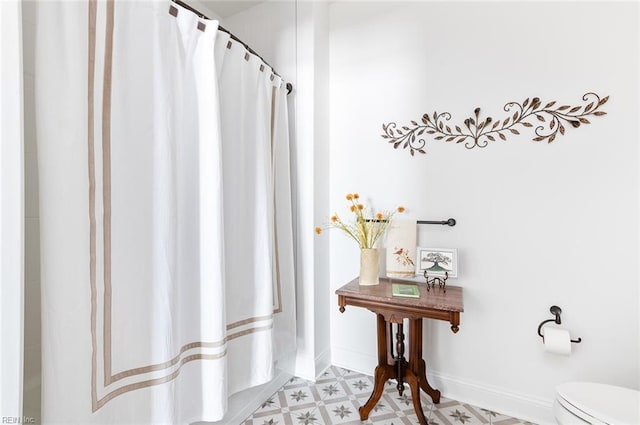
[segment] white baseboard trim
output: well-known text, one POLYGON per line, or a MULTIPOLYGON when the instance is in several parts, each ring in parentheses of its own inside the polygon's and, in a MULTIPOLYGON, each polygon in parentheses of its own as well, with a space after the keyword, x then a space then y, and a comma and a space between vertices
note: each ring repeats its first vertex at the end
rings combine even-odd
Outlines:
MULTIPOLYGON (((537 398, 522 394, 518 394, 508 390, 449 375, 436 371, 427 371, 428 379, 432 386, 440 390, 443 397, 459 401, 541 425, 555 425, 552 412, 552 400, 537 398)), ((333 347, 332 352, 333 365, 371 376, 377 364, 377 356, 349 350, 333 347)))
POLYGON ((516 393, 502 388, 495 387, 480 383, 458 378, 435 371, 427 373, 429 381, 434 388, 440 389, 443 397, 466 403, 520 419, 543 425, 555 425, 552 410, 553 401, 516 393))
POLYGON ((315 359, 316 380, 332 365, 331 360, 331 349, 327 349, 319 354, 315 359))
POLYGON ((295 376, 311 382, 316 382, 319 377, 332 365, 331 358, 331 349, 326 349, 326 350, 314 357, 312 361, 303 361, 305 360, 309 360, 309 357, 303 358, 298 357, 296 360, 295 376))
POLYGON ((332 356, 332 364, 335 366, 372 376, 374 369, 377 364, 377 355, 371 355, 360 352, 350 350, 341 348, 333 347, 331 352, 332 356))

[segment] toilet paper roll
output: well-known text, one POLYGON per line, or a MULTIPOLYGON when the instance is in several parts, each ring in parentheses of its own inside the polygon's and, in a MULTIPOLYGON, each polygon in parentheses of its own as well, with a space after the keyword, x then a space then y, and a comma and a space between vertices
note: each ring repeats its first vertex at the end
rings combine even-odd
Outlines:
POLYGON ((569 331, 565 329, 557 327, 552 327, 546 326, 542 331, 544 338, 545 351, 556 354, 565 355, 567 356, 571 354, 571 340, 569 331))

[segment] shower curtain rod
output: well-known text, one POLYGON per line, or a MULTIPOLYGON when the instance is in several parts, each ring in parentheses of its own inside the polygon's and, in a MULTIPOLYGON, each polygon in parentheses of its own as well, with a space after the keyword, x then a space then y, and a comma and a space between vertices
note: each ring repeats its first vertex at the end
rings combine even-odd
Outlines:
MULTIPOLYGON (((279 77, 282 78, 269 63, 256 52, 246 43, 241 40, 227 29, 219 25, 218 28, 219 30, 229 34, 230 38, 235 41, 243 45, 247 51, 261 59, 263 63, 270 67, 273 73, 279 77)), ((211 20, 207 16, 193 7, 184 2, 180 0, 170 0, 184 8, 189 10, 194 13, 201 18, 211 20)), ((292 84, 289 82, 286 83, 287 94, 291 93, 293 88, 292 84)))

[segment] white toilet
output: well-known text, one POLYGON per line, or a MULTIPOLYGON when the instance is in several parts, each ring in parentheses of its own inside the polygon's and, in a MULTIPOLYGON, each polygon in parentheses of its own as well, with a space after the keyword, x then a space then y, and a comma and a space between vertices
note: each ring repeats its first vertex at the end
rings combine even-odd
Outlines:
POLYGON ((553 412, 558 425, 576 425, 581 424, 604 425, 640 425, 640 391, 604 384, 580 382, 572 382, 559 385, 556 389, 556 398, 553 408, 553 412))

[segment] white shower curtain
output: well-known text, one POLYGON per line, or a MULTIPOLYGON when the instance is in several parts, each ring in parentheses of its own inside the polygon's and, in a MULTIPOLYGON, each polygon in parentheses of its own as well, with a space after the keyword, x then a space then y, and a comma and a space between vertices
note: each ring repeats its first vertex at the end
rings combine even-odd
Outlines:
MULTIPOLYGON (((227 51, 219 45, 217 22, 203 20, 170 2, 84 1, 39 3, 37 21, 36 103, 40 183, 43 326, 43 419, 44 423, 121 424, 170 424, 220 420, 224 415, 228 394, 270 380, 279 338, 277 315, 293 317, 293 283, 289 260, 278 260, 283 253, 288 256, 287 233, 276 228, 275 208, 286 208, 285 188, 276 189, 273 167, 284 148, 277 149, 282 118, 271 113, 284 102, 272 82, 264 85, 266 71, 253 74, 264 83, 254 90, 253 104, 243 104, 241 113, 255 132, 245 139, 229 136, 243 131, 227 129, 237 117, 225 118, 227 91, 218 92, 218 72, 223 80, 227 51), (277 268, 285 268, 286 283, 275 278, 277 268), (286 244, 276 255, 276 245, 283 236, 286 244), (278 289, 291 304, 278 303, 278 289)), ((284 330, 294 340, 293 319, 284 330)))
POLYGON ((21 5, 19 1, 0 1, 0 336, 0 416, 6 420, 19 419, 22 415, 23 313, 24 264, 23 259, 24 245, 23 174, 22 53, 21 5))
POLYGON ((225 185, 224 198, 227 320, 229 332, 229 373, 236 379, 229 379, 230 391, 234 392, 270 380, 272 362, 295 349, 295 321, 293 280, 293 246, 289 165, 288 129, 285 84, 257 57, 248 53, 241 44, 229 41, 229 36, 220 31, 215 55, 219 66, 223 169, 225 185), (273 328, 276 335, 260 331, 273 328), (245 333, 245 337, 236 339, 235 335, 245 333), (272 350, 272 336, 276 343, 272 350))

